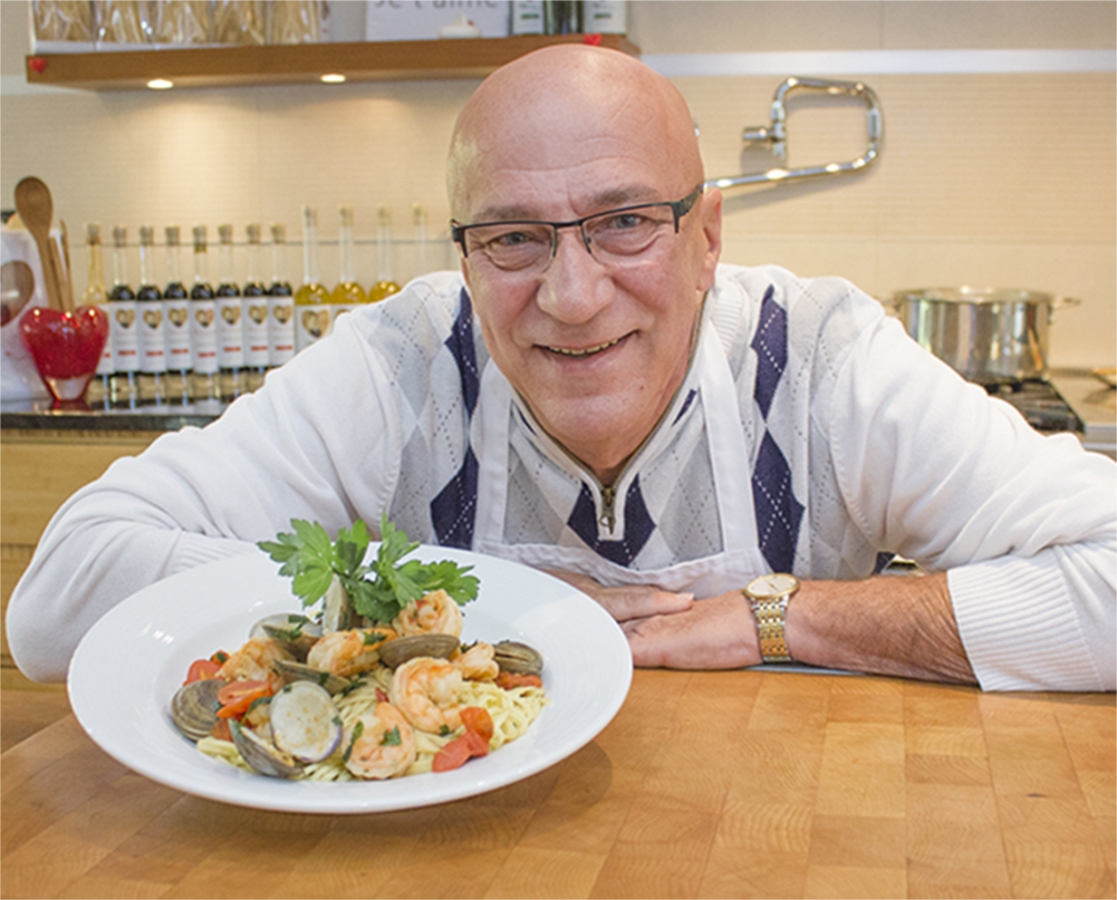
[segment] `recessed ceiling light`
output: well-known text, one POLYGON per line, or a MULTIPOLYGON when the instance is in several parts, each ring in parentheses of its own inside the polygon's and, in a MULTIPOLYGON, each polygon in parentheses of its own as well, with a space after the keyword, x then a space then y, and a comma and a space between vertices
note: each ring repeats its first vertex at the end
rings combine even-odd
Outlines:
POLYGON ((320 79, 323 83, 336 84, 344 83, 346 80, 346 75, 339 73, 330 73, 321 75, 320 79))
POLYGON ((156 78, 147 82, 147 87, 154 90, 164 90, 174 88, 174 83, 168 79, 160 78, 156 78))

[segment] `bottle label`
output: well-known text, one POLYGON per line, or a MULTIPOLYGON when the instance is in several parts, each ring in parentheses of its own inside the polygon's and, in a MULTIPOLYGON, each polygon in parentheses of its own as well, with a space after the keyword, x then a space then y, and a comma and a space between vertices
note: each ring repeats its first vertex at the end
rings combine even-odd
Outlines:
POLYGON ((245 366, 260 367, 268 366, 270 360, 269 341, 269 302, 267 296, 243 297, 242 310, 242 318, 244 326, 244 362, 245 366))
POLYGON ((141 302, 136 304, 137 320, 137 327, 139 334, 140 371, 147 373, 160 373, 166 371, 165 332, 164 314, 161 301, 141 302))
POLYGON ((139 370, 139 357, 136 314, 136 302, 132 300, 117 300, 109 302, 110 330, 112 338, 113 364, 115 372, 134 372, 139 370))
POLYGON ((296 352, 300 352, 324 336, 329 332, 331 321, 331 310, 328 305, 298 305, 294 307, 295 316, 296 344, 296 352))
POLYGON ((110 374, 114 371, 114 363, 112 333, 111 323, 112 319, 112 309, 109 303, 96 304, 106 318, 110 323, 110 329, 106 339, 96 371, 97 375, 110 374))
POLYGON ((191 299, 189 303, 190 323, 190 333, 192 353, 192 367, 195 372, 203 374, 212 374, 218 371, 217 354, 216 315, 215 302, 211 299, 191 299))
POLYGON ((268 364, 274 367, 282 365, 295 356, 295 325, 293 297, 289 296, 268 297, 268 364))
POLYGON ((215 303, 216 320, 217 361, 220 369, 239 368, 244 365, 244 326, 242 312, 242 298, 238 296, 232 297, 218 297, 215 303))
POLYGON ((190 336, 190 301, 184 298, 163 299, 165 351, 166 368, 171 371, 189 371, 192 366, 192 356, 190 336))

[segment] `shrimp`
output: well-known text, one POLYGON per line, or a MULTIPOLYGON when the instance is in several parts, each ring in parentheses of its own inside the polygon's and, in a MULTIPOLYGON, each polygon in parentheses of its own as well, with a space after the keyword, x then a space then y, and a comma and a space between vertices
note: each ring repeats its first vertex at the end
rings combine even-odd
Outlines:
POLYGON ((427 657, 415 657, 396 669, 388 689, 389 700, 397 707, 414 727, 422 731, 437 734, 456 730, 461 726, 460 715, 459 691, 462 685, 461 669, 444 660, 427 657))
POLYGON ((325 635, 310 648, 307 658, 307 665, 321 671, 327 671, 339 677, 349 677, 372 669, 379 660, 378 648, 386 641, 397 637, 392 629, 384 627, 331 632, 325 635))
POLYGON ((289 660, 293 658, 282 643, 270 637, 265 636, 250 639, 229 657, 217 672, 216 677, 225 681, 252 680, 266 681, 274 692, 279 690, 285 685, 285 679, 273 667, 273 663, 278 660, 289 660))
POLYGON ((343 746, 347 747, 345 763, 347 769, 358 777, 366 779, 384 779, 403 774, 415 761, 417 754, 415 737, 412 727, 396 707, 387 702, 379 702, 374 709, 361 715, 343 738, 343 746))
POLYGON ((460 637, 462 628, 462 615, 457 603, 443 590, 439 589, 428 593, 422 597, 408 604, 391 624, 402 635, 433 633, 449 634, 455 637, 460 637))
POLYGON ((490 681, 496 678, 500 672, 499 664, 494 660, 494 649, 492 645, 481 641, 477 642, 463 652, 460 652, 450 660, 461 671, 464 678, 475 681, 490 681))

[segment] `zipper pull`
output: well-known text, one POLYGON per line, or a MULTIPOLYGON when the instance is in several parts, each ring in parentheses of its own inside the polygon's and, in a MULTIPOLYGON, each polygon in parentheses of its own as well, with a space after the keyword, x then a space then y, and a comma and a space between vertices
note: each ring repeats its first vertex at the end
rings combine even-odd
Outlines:
POLYGON ((602 486, 601 490, 602 502, 602 513, 599 519, 599 523, 604 525, 611 535, 613 533, 616 523, 615 510, 615 488, 612 486, 602 486))

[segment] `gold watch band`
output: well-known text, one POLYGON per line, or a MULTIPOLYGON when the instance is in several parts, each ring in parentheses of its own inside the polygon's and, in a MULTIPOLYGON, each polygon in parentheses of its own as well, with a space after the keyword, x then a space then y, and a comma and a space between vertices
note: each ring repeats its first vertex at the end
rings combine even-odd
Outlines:
POLYGON ((769 599, 752 599, 752 608, 757 624, 761 654, 765 663, 786 663, 792 660, 786 643, 785 619, 789 596, 785 595, 781 597, 769 599))

